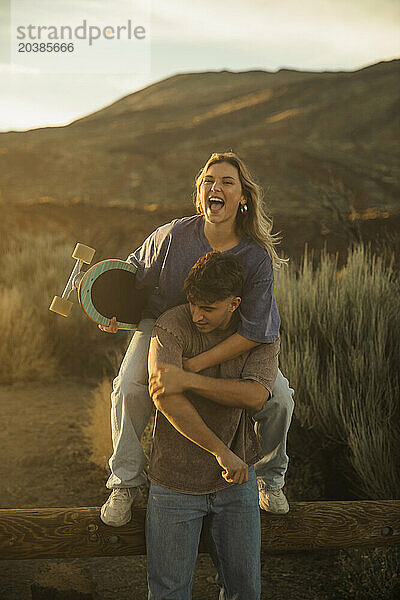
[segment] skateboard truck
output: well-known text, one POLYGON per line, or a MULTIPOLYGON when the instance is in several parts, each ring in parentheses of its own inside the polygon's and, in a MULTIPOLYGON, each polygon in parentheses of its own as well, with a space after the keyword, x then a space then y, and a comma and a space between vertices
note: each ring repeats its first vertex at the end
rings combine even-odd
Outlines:
POLYGON ((83 264, 90 264, 95 253, 95 249, 80 243, 77 243, 71 256, 77 261, 71 273, 61 297, 56 295, 52 300, 49 310, 68 318, 74 303, 69 300, 69 297, 73 289, 78 289, 81 280, 84 274, 81 271, 83 264))

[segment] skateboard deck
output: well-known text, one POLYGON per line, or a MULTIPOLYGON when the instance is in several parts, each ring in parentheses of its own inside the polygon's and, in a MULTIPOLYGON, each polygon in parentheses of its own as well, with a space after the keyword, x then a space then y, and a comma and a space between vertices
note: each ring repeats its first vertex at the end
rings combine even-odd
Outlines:
POLYGON ((109 325, 111 318, 116 316, 118 328, 128 330, 135 329, 141 317, 141 312, 147 297, 143 290, 137 290, 135 286, 135 279, 137 268, 133 265, 118 259, 108 259, 93 265, 86 272, 81 272, 82 264, 91 262, 95 250, 78 243, 72 255, 77 261, 62 296, 55 296, 50 306, 50 310, 67 317, 71 311, 72 303, 69 298, 73 290, 76 289, 78 301, 85 315, 97 324, 109 325))
POLYGON ((85 272, 78 288, 78 300, 84 312, 91 320, 104 325, 108 325, 112 317, 116 316, 119 329, 134 329, 140 319, 143 302, 143 297, 135 288, 136 267, 121 260, 115 259, 109 259, 95 264, 85 272))

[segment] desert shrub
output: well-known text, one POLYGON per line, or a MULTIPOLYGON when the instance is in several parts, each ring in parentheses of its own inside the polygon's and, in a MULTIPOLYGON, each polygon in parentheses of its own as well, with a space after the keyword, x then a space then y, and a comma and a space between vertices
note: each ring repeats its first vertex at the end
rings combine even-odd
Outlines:
MULTIPOLYGON (((90 410, 90 417, 83 431, 87 443, 90 450, 90 460, 99 466, 104 469, 106 479, 109 473, 108 460, 112 453, 111 430, 110 417, 112 384, 110 378, 107 377, 102 380, 95 389, 92 394, 90 410)), ((152 443, 152 435, 154 424, 154 418, 152 417, 144 430, 141 441, 145 454, 149 459, 152 443)), ((141 486, 139 499, 135 502, 136 506, 146 506, 148 486, 141 486)), ((115 354, 111 360, 114 367, 122 361, 122 354, 115 354)))
POLYGON ((22 235, 17 238, 10 238, 7 247, 3 249, 0 255, 0 301, 3 309, 0 314, 0 326, 2 333, 0 348, 2 363, 0 379, 8 382, 33 378, 43 379, 63 375, 74 375, 80 377, 99 377, 108 369, 107 353, 125 345, 128 335, 122 332, 113 335, 100 332, 95 324, 84 317, 76 301, 70 316, 66 318, 49 312, 48 308, 54 295, 61 295, 74 262, 71 257, 72 249, 62 238, 52 235, 38 237, 22 235))
POLYGON ((321 450, 321 443, 318 434, 309 429, 304 429, 295 415, 290 426, 288 444, 288 454, 290 458, 289 469, 286 479, 285 488, 285 494, 290 502, 313 502, 326 500, 326 457, 325 452, 321 450))
POLYGON ((53 356, 51 347, 48 343, 48 337, 45 329, 42 324, 36 321, 35 308, 31 306, 26 306, 26 300, 20 290, 15 287, 1 287, 0 292, 0 320, 1 324, 0 349, 0 381, 4 383, 11 383, 18 380, 38 379, 55 376, 57 365, 57 359, 53 356))
POLYGON ((108 378, 104 378, 97 386, 92 393, 90 411, 90 417, 84 428, 83 432, 89 447, 91 455, 90 460, 104 469, 108 469, 107 462, 112 453, 111 427, 110 424, 110 412, 111 404, 110 399, 112 388, 112 381, 108 378))
MULTIPOLYGON (((110 417, 112 384, 109 378, 104 378, 95 389, 92 394, 92 402, 90 411, 91 417, 85 429, 85 433, 90 445, 93 462, 102 467, 107 467, 107 462, 112 450, 111 437, 110 417)), ((144 431, 142 437, 142 446, 147 457, 150 456, 152 441, 152 432, 155 420, 151 418, 144 431)))
POLYGON ((319 434, 321 440, 329 440, 346 447, 352 468, 349 483, 361 496, 378 499, 400 497, 400 473, 394 463, 400 436, 398 421, 400 334, 400 303, 399 284, 391 266, 362 246, 350 250, 346 266, 338 272, 337 258, 324 252, 316 266, 313 256, 305 254, 300 270, 296 272, 293 266, 279 273, 277 283, 277 297, 282 319, 282 345, 281 360, 284 371, 289 374, 297 396, 296 416, 303 427, 312 429, 319 434))

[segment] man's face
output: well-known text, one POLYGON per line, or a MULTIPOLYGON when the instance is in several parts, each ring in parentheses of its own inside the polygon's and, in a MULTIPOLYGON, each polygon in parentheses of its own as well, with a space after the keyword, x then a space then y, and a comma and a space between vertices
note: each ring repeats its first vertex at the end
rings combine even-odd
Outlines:
POLYGON ((209 333, 215 330, 222 330, 227 328, 234 312, 239 305, 241 300, 240 297, 230 297, 224 300, 218 301, 211 303, 189 303, 191 313, 193 322, 199 330, 204 333, 209 333))

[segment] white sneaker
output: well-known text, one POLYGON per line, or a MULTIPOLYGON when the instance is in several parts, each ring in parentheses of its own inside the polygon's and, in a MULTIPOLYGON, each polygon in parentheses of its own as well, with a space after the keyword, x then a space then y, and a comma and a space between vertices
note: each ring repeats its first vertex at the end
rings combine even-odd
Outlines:
POLYGON ((289 505, 287 500, 282 490, 268 490, 264 481, 260 476, 257 480, 259 492, 259 505, 261 509, 266 511, 272 514, 286 514, 289 510, 289 505))
POLYGON ((112 490, 111 494, 105 503, 101 508, 100 515, 102 521, 109 526, 119 527, 128 523, 131 519, 131 506, 138 493, 138 488, 117 488, 112 490))
POLYGON ((269 505, 268 512, 275 514, 286 514, 289 510, 289 504, 286 497, 281 489, 277 490, 268 490, 269 500, 269 505))

